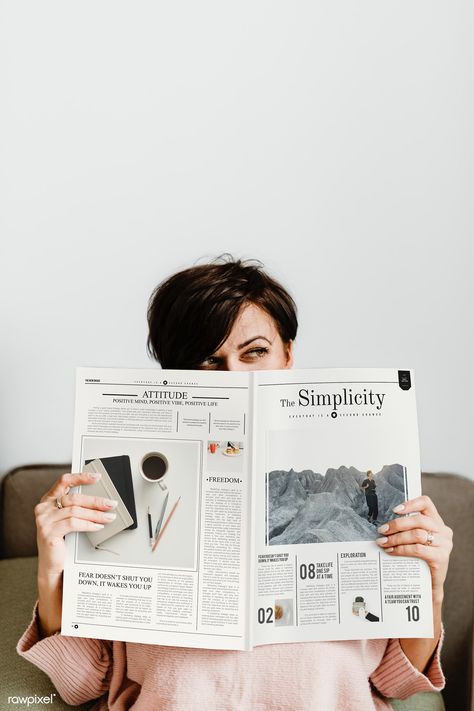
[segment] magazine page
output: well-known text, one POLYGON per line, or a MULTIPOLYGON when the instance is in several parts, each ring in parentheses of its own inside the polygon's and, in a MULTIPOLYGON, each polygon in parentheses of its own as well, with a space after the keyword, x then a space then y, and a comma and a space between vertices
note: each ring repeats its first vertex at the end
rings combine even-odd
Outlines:
POLYGON ((80 368, 77 372, 73 459, 73 471, 100 474, 96 482, 75 489, 83 493, 117 500, 116 518, 98 531, 67 534, 67 556, 64 573, 62 635, 167 645, 241 650, 248 646, 248 631, 249 501, 249 373, 80 368))
POLYGON ((337 369, 268 371, 255 372, 256 428, 254 488, 255 509, 253 550, 254 578, 253 644, 304 641, 402 637, 432 637, 431 579, 427 563, 412 557, 392 557, 375 543, 378 526, 397 516, 392 508, 421 493, 418 433, 413 372, 390 369, 337 369))

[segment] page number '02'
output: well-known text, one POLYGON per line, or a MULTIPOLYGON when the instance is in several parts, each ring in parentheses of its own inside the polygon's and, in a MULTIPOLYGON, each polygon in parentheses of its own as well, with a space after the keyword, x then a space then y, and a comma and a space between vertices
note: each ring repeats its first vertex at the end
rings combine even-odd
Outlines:
POLYGON ((266 608, 258 608, 257 615, 258 623, 261 624, 273 623, 273 616, 274 612, 273 607, 268 607, 266 608))

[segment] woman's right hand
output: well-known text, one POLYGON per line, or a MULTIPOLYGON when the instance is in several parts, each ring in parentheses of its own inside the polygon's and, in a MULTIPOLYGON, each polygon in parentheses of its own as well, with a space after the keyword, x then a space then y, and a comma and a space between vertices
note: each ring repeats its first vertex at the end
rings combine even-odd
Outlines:
POLYGON ((80 493, 69 493, 71 488, 81 485, 92 484, 100 478, 100 474, 82 472, 77 474, 71 473, 64 473, 43 496, 35 508, 39 565, 38 573, 50 576, 60 575, 64 569, 65 549, 64 535, 74 531, 96 531, 115 518, 116 514, 112 511, 117 505, 116 501, 80 493))
POLYGON ((59 630, 61 626, 62 596, 62 576, 65 558, 65 546, 64 537, 67 533, 83 531, 98 531, 117 516, 112 510, 117 507, 117 501, 80 493, 69 493, 71 488, 94 483, 101 475, 83 472, 78 474, 64 473, 43 496, 34 509, 36 520, 38 556, 38 579, 39 619, 42 635, 47 636, 59 630))

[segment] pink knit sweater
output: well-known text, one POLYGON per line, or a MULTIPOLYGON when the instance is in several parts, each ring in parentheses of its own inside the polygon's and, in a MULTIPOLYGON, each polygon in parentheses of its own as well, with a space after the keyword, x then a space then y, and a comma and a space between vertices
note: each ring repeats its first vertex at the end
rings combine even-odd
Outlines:
POLYGON ((426 675, 416 670, 402 651, 398 639, 265 645, 248 652, 204 650, 69 637, 58 634, 42 639, 39 633, 36 602, 32 620, 17 644, 17 652, 44 671, 51 679, 63 699, 73 705, 102 696, 94 706, 94 711, 122 711, 133 707, 134 711, 280 711, 367 711, 392 709, 386 697, 405 698, 418 691, 437 691, 443 688, 445 680, 440 665, 441 638, 426 675))

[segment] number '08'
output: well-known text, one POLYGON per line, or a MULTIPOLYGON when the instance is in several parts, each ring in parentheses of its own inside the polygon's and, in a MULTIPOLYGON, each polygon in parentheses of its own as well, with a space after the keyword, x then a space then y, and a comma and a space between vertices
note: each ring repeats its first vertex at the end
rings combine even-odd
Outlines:
POLYGON ((314 563, 307 564, 301 564, 299 569, 300 575, 301 580, 311 579, 315 579, 316 575, 316 568, 314 563))

